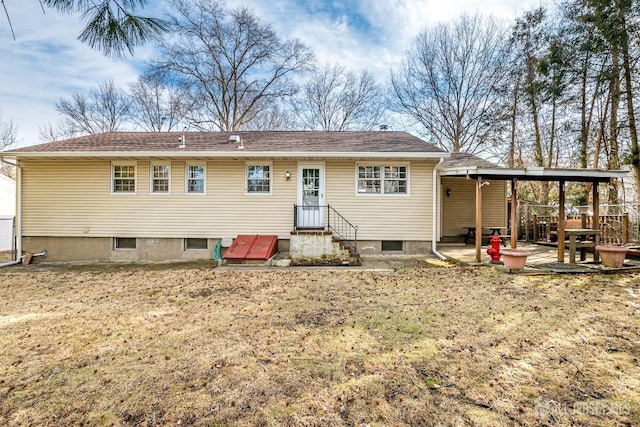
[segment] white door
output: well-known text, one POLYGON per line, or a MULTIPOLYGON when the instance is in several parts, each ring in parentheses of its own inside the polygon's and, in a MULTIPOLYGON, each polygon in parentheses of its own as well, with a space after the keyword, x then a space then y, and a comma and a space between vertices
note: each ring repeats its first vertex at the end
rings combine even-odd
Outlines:
POLYGON ((297 224, 299 228, 324 228, 324 215, 325 209, 324 186, 324 164, 298 164, 298 181, 297 185, 298 189, 297 204, 297 224))

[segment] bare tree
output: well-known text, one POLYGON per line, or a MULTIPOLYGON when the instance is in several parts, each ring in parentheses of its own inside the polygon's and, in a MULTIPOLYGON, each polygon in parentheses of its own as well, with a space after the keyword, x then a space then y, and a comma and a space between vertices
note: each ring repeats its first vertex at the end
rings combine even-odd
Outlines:
POLYGON ((180 100, 180 91, 171 85, 168 85, 159 79, 149 75, 144 75, 139 77, 137 81, 129 85, 129 93, 130 105, 128 117, 132 122, 146 131, 156 132, 160 132, 164 130, 169 131, 175 128, 183 117, 183 106, 180 100))
MULTIPOLYGON (((17 127, 12 120, 7 121, 3 121, 1 111, 0 114, 0 151, 9 148, 17 142, 17 127)), ((0 174, 9 175, 11 174, 11 167, 7 164, 0 162, 0 174)))
POLYGON ((17 141, 17 127, 13 121, 14 120, 4 121, 0 111, 0 150, 8 148, 15 144, 17 141))
POLYGON ((509 69, 503 64, 507 47, 505 29, 498 21, 478 15, 465 15, 450 24, 442 24, 426 29, 419 35, 406 55, 400 70, 391 74, 393 105, 398 112, 408 114, 424 127, 425 133, 434 138, 442 148, 454 151, 476 152, 491 138, 498 123, 497 118, 504 107, 501 97, 496 94, 495 88, 501 85, 509 69))
POLYGON ((162 44, 163 57, 152 65, 156 73, 172 76, 185 87, 185 96, 193 107, 187 118, 192 127, 201 129, 238 130, 250 122, 273 102, 294 95, 296 88, 291 77, 310 68, 314 58, 309 49, 298 40, 281 40, 269 25, 261 22, 246 8, 226 10, 222 3, 212 0, 173 0, 177 15, 171 19, 171 33, 173 37, 162 44))
POLYGON ((76 136, 80 134, 80 132, 75 131, 69 128, 66 123, 64 119, 62 119, 55 123, 48 122, 44 125, 39 127, 39 140, 44 143, 49 142, 71 138, 76 136))
POLYGON ((76 91, 69 99, 63 98, 54 104, 57 112, 63 115, 66 128, 66 132, 74 134, 93 134, 108 131, 118 130, 128 113, 129 103, 123 91, 117 88, 111 79, 100 84, 97 89, 91 90, 88 95, 76 91))
POLYGON ((305 83, 301 92, 294 101, 294 109, 305 128, 329 131, 358 130, 370 130, 380 124, 380 120, 385 111, 384 94, 371 72, 364 70, 357 74, 340 65, 325 66, 316 71, 305 83))
POLYGON ((293 112, 288 108, 280 103, 271 102, 267 108, 261 109, 259 113, 255 115, 251 121, 245 125, 245 130, 260 131, 289 130, 293 130, 297 129, 297 118, 293 112))

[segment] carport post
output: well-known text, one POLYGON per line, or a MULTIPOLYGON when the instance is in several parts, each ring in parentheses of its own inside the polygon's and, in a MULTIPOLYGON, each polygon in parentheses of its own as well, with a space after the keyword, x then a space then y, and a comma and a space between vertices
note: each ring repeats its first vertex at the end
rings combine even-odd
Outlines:
POLYGON ((565 242, 565 222, 566 218, 565 209, 565 181, 560 179, 559 184, 559 202, 558 225, 558 262, 564 262, 565 242))
POLYGON ((482 177, 478 176, 477 180, 476 189, 476 210, 475 214, 476 222, 475 242, 476 254, 476 262, 481 263, 482 235, 482 177))
POLYGON ((517 186, 518 180, 514 177, 511 182, 511 234, 510 238, 511 242, 511 248, 516 249, 517 245, 518 227, 518 209, 517 186))
MULTIPOLYGON (((592 229, 596 230, 600 229, 599 208, 600 201, 599 200, 599 182, 595 181, 592 186, 592 202, 593 206, 592 209, 593 214, 592 225, 592 229)), ((594 248, 594 261, 598 261, 599 257, 598 252, 594 248)), ((599 235, 596 235, 594 238, 596 246, 600 245, 599 244, 599 235)))

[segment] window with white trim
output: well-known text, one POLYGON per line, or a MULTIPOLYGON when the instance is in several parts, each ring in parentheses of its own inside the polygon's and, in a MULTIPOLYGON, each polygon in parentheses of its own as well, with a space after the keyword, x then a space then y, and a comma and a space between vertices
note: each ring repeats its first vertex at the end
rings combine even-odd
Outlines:
POLYGON ((384 194, 407 194, 407 166, 384 166, 384 194))
POLYGON ((158 194, 166 194, 170 193, 170 164, 151 164, 151 193, 158 194))
POLYGON ((253 165, 247 165, 246 172, 246 192, 252 194, 271 194, 271 165, 268 164, 260 165, 251 164, 253 165))
POLYGON ((116 193, 135 194, 136 190, 136 163, 113 163, 111 168, 112 172, 112 193, 116 193))
POLYGON ((205 175, 206 169, 204 164, 194 164, 192 165, 187 165, 186 188, 186 192, 189 194, 205 194, 205 175))
POLYGON ((405 165, 357 165, 357 194, 408 194, 408 167, 405 165))
POLYGON ((381 183, 380 166, 358 166, 358 193, 380 193, 381 189, 381 183))

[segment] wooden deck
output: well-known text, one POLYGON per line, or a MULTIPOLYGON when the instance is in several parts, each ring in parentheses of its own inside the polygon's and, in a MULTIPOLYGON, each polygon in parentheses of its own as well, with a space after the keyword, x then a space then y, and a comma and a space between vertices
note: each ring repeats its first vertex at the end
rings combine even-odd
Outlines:
MULTIPOLYGON (((614 269, 603 267, 600 263, 596 263, 588 260, 592 257, 587 257, 588 261, 571 264, 569 261, 569 254, 566 250, 564 262, 558 262, 558 258, 557 245, 543 245, 531 243, 518 242, 518 249, 530 250, 531 254, 527 259, 525 272, 530 272, 575 273, 614 272, 621 271, 640 270, 640 261, 627 258, 623 269, 614 269)), ((483 246, 482 251, 482 263, 477 263, 475 257, 475 246, 470 244, 456 244, 444 243, 437 246, 438 251, 446 257, 456 262, 467 265, 495 265, 502 268, 502 261, 498 264, 492 264, 490 261, 491 257, 486 253, 488 246, 483 246)))

